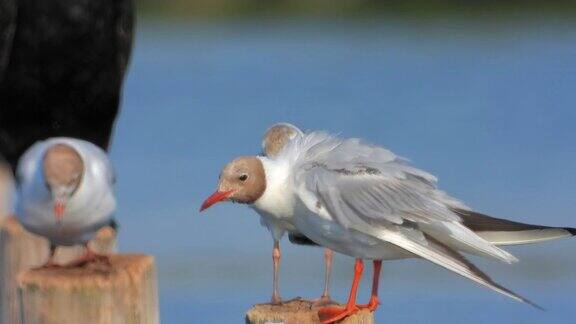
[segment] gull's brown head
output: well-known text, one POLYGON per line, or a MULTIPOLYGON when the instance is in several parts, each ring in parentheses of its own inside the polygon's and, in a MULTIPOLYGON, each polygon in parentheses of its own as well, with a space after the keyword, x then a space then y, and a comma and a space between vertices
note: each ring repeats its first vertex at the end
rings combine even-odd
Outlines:
POLYGON ((273 157, 277 155, 284 147, 290 140, 298 136, 302 135, 302 131, 294 125, 286 123, 280 123, 276 124, 267 130, 264 136, 262 144, 265 156, 269 157, 273 157))
POLYGON ((77 151, 69 145, 63 144, 56 144, 47 149, 43 159, 43 168, 46 187, 51 193, 54 203, 54 214, 58 221, 62 221, 66 206, 72 196, 79 186, 83 176, 84 164, 81 157, 77 151))
POLYGON ((266 181, 264 168, 260 159, 253 156, 241 157, 234 160, 224 167, 220 175, 219 180, 218 187, 215 193, 205 200, 201 207, 200 212, 219 202, 227 200, 245 204, 252 204, 262 196, 266 188, 266 181))

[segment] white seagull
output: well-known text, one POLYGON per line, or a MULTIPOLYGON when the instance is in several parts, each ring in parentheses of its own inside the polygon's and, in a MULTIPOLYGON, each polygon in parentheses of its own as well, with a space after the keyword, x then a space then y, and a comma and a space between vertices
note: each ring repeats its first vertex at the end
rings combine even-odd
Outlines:
MULTIPOLYGON (((273 248, 273 286, 272 303, 276 304, 281 302, 278 286, 278 278, 279 266, 281 255, 279 245, 279 241, 286 231, 288 231, 290 241, 295 244, 304 245, 316 245, 315 243, 297 231, 293 224, 288 224, 284 223, 276 224, 275 219, 271 219, 266 217, 261 217, 261 223, 270 230, 274 241, 273 248)), ((287 143, 297 137, 301 137, 305 134, 296 126, 288 123, 277 123, 270 127, 264 135, 262 143, 263 155, 272 158, 278 155, 287 143)), ((332 303, 329 291, 333 254, 330 249, 325 249, 324 258, 325 256, 325 275, 324 290, 320 298, 316 300, 315 305, 323 305, 332 303)))
POLYGON ((28 149, 20 160, 17 172, 19 197, 17 203, 17 217, 25 228, 31 232, 47 238, 50 243, 50 256, 44 267, 56 266, 53 261, 56 247, 83 244, 86 248, 85 254, 69 266, 79 266, 96 259, 107 259, 89 249, 88 243, 100 228, 111 224, 116 205, 115 195, 113 191, 114 177, 107 155, 103 150, 91 143, 83 140, 60 137, 38 142, 28 149))
POLYGON ((381 261, 414 257, 423 258, 509 297, 536 306, 526 299, 495 282, 466 259, 461 252, 494 258, 509 263, 517 261, 515 257, 497 246, 531 243, 576 235, 576 229, 530 225, 490 217, 473 211, 467 206, 437 189, 437 179, 430 174, 411 166, 403 159, 386 149, 365 143, 358 139, 340 139, 322 132, 314 132, 292 139, 275 158, 249 156, 237 158, 226 166, 221 173, 217 191, 203 203, 204 210, 217 202, 228 200, 248 204, 272 223, 290 222, 301 233, 316 243, 336 251, 356 258, 354 279, 346 307, 326 307, 319 310, 319 315, 323 323, 333 323, 363 308, 375 310, 379 303, 377 293, 381 261), (374 273, 371 297, 367 305, 357 305, 356 298, 358 285, 363 269, 363 259, 374 260, 374 273))

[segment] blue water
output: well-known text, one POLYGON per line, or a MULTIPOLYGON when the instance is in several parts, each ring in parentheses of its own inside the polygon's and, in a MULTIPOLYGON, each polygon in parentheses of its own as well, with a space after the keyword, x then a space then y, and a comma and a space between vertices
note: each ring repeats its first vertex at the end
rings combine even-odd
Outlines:
MULTIPOLYGON (((235 156, 259 152, 261 135, 273 122, 290 121, 307 130, 321 129, 347 136, 361 137, 387 147, 440 177, 440 187, 482 212, 519 221, 576 227, 576 25, 567 21, 521 17, 504 21, 401 21, 381 19, 361 21, 319 21, 305 20, 174 23, 141 21, 111 156, 118 173, 119 217, 122 224, 121 250, 154 253, 158 262, 162 322, 167 323, 240 323, 251 304, 268 301, 271 288, 271 238, 252 211, 241 205, 221 204, 200 215, 197 209, 204 198, 215 189, 219 169, 235 156)), ((420 260, 384 263, 380 309, 376 313, 378 323, 574 323, 576 319, 576 240, 567 240, 509 249, 523 261, 513 266, 473 259, 496 280, 547 308, 544 313, 501 296, 420 260)), ((282 243, 281 294, 286 298, 297 296, 317 298, 322 288, 322 250, 282 243)), ((337 255, 332 291, 336 299, 345 301, 352 274, 352 258, 337 255)), ((359 301, 368 300, 369 281, 363 283, 359 301)), ((368 265, 366 279, 372 275, 368 265)))

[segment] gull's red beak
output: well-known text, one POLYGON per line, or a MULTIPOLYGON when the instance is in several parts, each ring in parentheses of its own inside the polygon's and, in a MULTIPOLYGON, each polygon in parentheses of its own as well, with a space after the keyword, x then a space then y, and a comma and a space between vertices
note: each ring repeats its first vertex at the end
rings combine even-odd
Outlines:
POLYGON ((217 191, 214 193, 204 201, 200 209, 200 211, 202 211, 221 201, 225 200, 230 197, 230 196, 233 192, 233 190, 229 190, 231 191, 217 191))
POLYGON ((54 205, 54 214, 58 222, 61 222, 63 218, 65 210, 65 205, 63 202, 59 201, 56 201, 54 205))

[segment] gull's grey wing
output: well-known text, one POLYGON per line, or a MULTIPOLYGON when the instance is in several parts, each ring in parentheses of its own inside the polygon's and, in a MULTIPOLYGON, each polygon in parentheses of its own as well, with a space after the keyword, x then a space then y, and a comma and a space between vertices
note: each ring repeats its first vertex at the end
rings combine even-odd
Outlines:
POLYGON ((332 217, 345 228, 352 228, 400 226, 410 230, 412 239, 422 240, 422 234, 430 235, 456 249, 472 253, 487 255, 508 262, 517 261, 514 256, 483 239, 461 224, 461 217, 450 208, 465 208, 465 206, 436 188, 436 180, 432 175, 408 165, 404 160, 395 157, 391 152, 384 154, 384 149, 364 144, 357 140, 339 141, 331 136, 311 146, 314 155, 306 151, 301 153, 300 163, 294 174, 295 183, 304 184, 300 197, 315 197, 316 201, 308 201, 307 205, 312 211, 318 203, 325 207, 332 217))
POLYGON ((538 225, 527 224, 493 217, 469 210, 455 209, 454 211, 461 217, 464 225, 486 240, 497 245, 514 245, 535 243, 545 241, 574 236, 576 235, 576 229, 568 227, 553 227, 538 225))
POLYGON ((16 20, 17 14, 16 0, 0 0, 0 82, 3 80, 4 72, 8 64, 11 51, 13 38, 16 28, 16 20))
POLYGON ((436 188, 436 178, 426 172, 412 167, 389 151, 354 140, 342 141, 328 135, 310 134, 293 145, 291 154, 294 158, 293 180, 295 184, 295 193, 302 203, 313 212, 308 217, 329 217, 350 231, 357 231, 392 244, 507 296, 536 306, 528 300, 497 284, 456 251, 460 250, 488 255, 510 263, 516 260, 512 255, 480 237, 462 223, 462 218, 454 209, 467 210, 466 206, 436 188))
MULTIPOLYGON (((359 163, 373 162, 378 165, 392 161, 405 161, 387 149, 366 143, 359 139, 354 138, 343 141, 324 132, 311 132, 295 138, 287 143, 285 147, 274 159, 282 160, 291 162, 295 170, 302 169, 308 169, 312 166, 321 165, 327 166, 333 169, 344 169, 359 163)), ((429 174, 420 170, 414 169, 414 173, 430 182, 435 182, 436 178, 429 174)))

